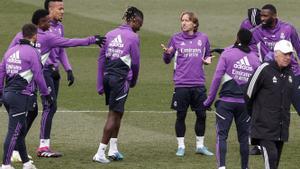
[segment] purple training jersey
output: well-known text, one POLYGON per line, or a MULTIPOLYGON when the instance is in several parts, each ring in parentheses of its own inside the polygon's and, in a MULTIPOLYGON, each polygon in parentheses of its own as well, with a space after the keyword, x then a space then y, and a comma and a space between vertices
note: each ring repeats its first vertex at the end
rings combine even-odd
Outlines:
POLYGON ((136 84, 138 78, 140 62, 140 42, 138 34, 134 32, 130 26, 126 24, 124 24, 106 34, 106 41, 105 45, 101 48, 100 53, 98 60, 98 72, 97 87, 97 91, 99 92, 103 91, 103 79, 104 75, 109 74, 119 76, 123 78, 127 78, 128 82, 129 80, 132 87, 136 84))
MULTIPOLYGON (((275 28, 271 29, 272 28, 263 28, 261 25, 256 27, 253 31, 252 45, 251 48, 258 53, 259 57, 262 61, 269 61, 274 59, 274 47, 275 43, 279 41, 284 39, 290 41, 295 49, 299 59, 300 57, 300 47, 298 34, 296 30, 291 24, 278 20, 276 25, 275 28)), ((291 61, 292 69, 295 74, 296 75, 300 75, 300 68, 296 59, 294 55, 291 61)))
POLYGON ((257 57, 256 53, 252 52, 247 53, 243 51, 236 47, 228 48, 221 55, 217 65, 215 73, 213 78, 208 97, 204 103, 204 105, 210 107, 214 100, 216 96, 220 84, 222 84, 222 87, 220 91, 220 100, 231 102, 244 103, 243 94, 243 89, 249 78, 260 64, 259 58, 257 57))
MULTIPOLYGON (((71 66, 69 62, 65 48, 55 48, 51 50, 49 57, 49 59, 47 60, 45 65, 53 65, 57 70, 59 67, 59 63, 61 63, 65 71, 72 70, 71 66)), ((52 21, 51 19, 50 23, 51 27, 50 25, 49 31, 55 34, 56 34, 61 37, 64 37, 64 27, 62 23, 58 21, 52 21)))
MULTIPOLYGON (((70 47, 83 46, 87 46, 95 43, 96 40, 94 36, 89 37, 80 39, 70 39, 59 36, 56 34, 49 31, 44 31, 40 29, 38 29, 37 39, 36 48, 37 48, 41 55, 41 61, 44 66, 50 56, 48 55, 53 56, 55 55, 50 55, 51 50, 58 47, 63 48, 70 47)), ((9 47, 10 48, 14 46, 20 42, 18 41, 24 37, 20 31, 15 37, 11 43, 9 47)), ((51 58, 51 60, 55 60, 55 58, 51 58)))
POLYGON ((4 56, 1 64, 0 73, 0 91, 3 91, 4 80, 6 81, 4 91, 20 91, 24 94, 29 95, 33 94, 34 90, 35 90, 34 86, 34 82, 38 87, 40 91, 41 95, 47 95, 49 94, 42 72, 42 67, 39 54, 37 50, 31 46, 27 44, 19 44, 7 50, 4 56))
POLYGON ((174 74, 173 79, 176 87, 193 87, 205 85, 205 76, 202 59, 210 56, 210 44, 207 35, 201 32, 197 32, 192 35, 188 35, 187 33, 181 32, 172 36, 169 42, 168 48, 172 47, 174 51, 170 54, 164 53, 163 55, 163 59, 166 64, 170 63, 174 56, 174 74))
POLYGON ((248 18, 244 19, 246 20, 243 20, 240 26, 240 30, 241 28, 245 29, 250 30, 254 28, 256 26, 253 26, 248 18))

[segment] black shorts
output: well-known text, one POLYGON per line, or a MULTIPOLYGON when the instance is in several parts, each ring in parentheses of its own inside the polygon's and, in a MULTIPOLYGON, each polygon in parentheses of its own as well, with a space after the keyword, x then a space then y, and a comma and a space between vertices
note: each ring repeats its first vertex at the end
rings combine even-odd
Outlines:
POLYGON ((21 94, 21 92, 7 91, 9 92, 4 92, 3 97, 3 102, 5 107, 7 111, 10 115, 26 113, 27 114, 29 106, 29 96, 27 95, 21 94))
POLYGON ((128 81, 124 78, 118 76, 110 75, 105 75, 104 78, 104 89, 106 101, 106 105, 109 105, 109 110, 111 111, 123 113, 124 111, 125 104, 129 91, 129 85, 128 81))
POLYGON ((171 108, 177 111, 187 111, 190 104, 192 111, 205 111, 205 107, 204 107, 203 103, 207 97, 206 93, 206 89, 205 86, 200 86, 198 87, 181 87, 175 88, 175 90, 173 94, 172 105, 171 103, 171 108))

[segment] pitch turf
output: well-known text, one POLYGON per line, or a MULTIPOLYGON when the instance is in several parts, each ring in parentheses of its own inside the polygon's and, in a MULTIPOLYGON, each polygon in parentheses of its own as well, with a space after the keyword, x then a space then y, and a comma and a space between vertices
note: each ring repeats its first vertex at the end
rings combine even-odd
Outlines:
MULTIPOLYGON (((131 91, 127 104, 126 110, 138 110, 144 112, 129 112, 125 113, 120 135, 120 143, 119 148, 124 154, 125 160, 121 162, 115 162, 108 165, 103 165, 90 162, 97 149, 107 113, 99 112, 57 112, 54 121, 52 135, 52 148, 63 152, 65 157, 57 159, 39 159, 34 156, 34 160, 38 168, 47 169, 57 168, 62 169, 126 168, 130 169, 139 168, 176 168, 180 169, 205 168, 209 169, 216 168, 215 158, 198 155, 194 154, 195 142, 193 127, 195 119, 193 113, 189 113, 186 120, 187 126, 186 142, 187 154, 183 159, 175 157, 176 143, 174 132, 175 113, 163 113, 169 110, 170 99, 172 95, 172 65, 164 65, 162 61, 160 43, 167 43, 170 35, 179 30, 178 16, 182 10, 193 10, 199 15, 200 25, 200 30, 208 34, 213 47, 223 47, 229 45, 234 41, 236 32, 241 21, 245 17, 247 7, 259 7, 268 2, 255 0, 251 1, 242 1, 234 0, 228 1, 216 0, 190 1, 168 0, 161 1, 157 0, 133 1, 92 0, 86 1, 75 0, 65 1, 66 12, 64 22, 67 37, 83 37, 96 34, 103 34, 121 23, 121 16, 126 6, 134 5, 142 9, 145 15, 144 27, 140 33, 141 41, 141 70, 138 86, 131 91)), ((68 48, 69 57, 73 67, 76 79, 74 87, 67 87, 66 76, 63 70, 59 99, 59 110, 106 110, 104 103, 104 98, 96 95, 96 61, 100 49, 96 48, 68 48)), ((29 22, 33 11, 38 8, 42 8, 42 1, 30 0, 13 0, 9 1, 0 1, 0 55, 4 53, 11 40, 23 24, 29 22)), ((294 113, 291 120, 290 141, 285 145, 280 166, 284 169, 297 169, 300 164, 299 128, 300 118, 294 113)), ((300 25, 297 9, 300 3, 295 0, 287 1, 269 1, 277 6, 280 18, 293 23, 299 31, 300 25)), ((227 166, 231 169, 239 169, 239 149, 237 143, 235 128, 233 124, 228 142, 227 166)), ((206 144, 211 150, 215 150, 215 144, 214 115, 209 112, 207 121, 206 144)), ((40 116, 39 116, 27 138, 27 147, 30 154, 34 155, 38 142, 38 131, 40 116)), ((1 107, 0 124, 0 158, 3 152, 2 147, 7 127, 7 115, 1 107)), ((263 161, 260 156, 251 156, 250 161, 250 167, 254 169, 262 168, 263 161)), ((209 86, 216 61, 213 66, 206 67, 207 75, 207 85, 209 86)), ((22 165, 16 165, 18 169, 22 165)))

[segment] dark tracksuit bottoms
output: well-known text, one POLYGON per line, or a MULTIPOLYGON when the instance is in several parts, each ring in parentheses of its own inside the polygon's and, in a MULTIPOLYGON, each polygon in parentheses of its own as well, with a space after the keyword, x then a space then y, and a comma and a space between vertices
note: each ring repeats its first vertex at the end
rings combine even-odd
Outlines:
POLYGON ((293 94, 294 93, 292 100, 292 103, 294 107, 300 116, 300 75, 297 76, 295 76, 294 79, 295 83, 294 90, 293 94))
POLYGON ((42 97, 43 110, 41 122, 40 135, 40 139, 50 139, 51 130, 53 117, 56 112, 57 108, 57 98, 59 89, 59 85, 60 77, 53 77, 53 73, 54 71, 51 66, 49 67, 45 67, 44 71, 43 72, 46 84, 48 88, 48 89, 52 90, 50 92, 50 94, 53 99, 53 103, 50 107, 47 103, 46 105, 45 99, 46 98, 42 97))
POLYGON ((216 136, 217 134, 216 143, 216 156, 218 164, 219 167, 226 166, 226 161, 225 163, 227 148, 227 141, 228 135, 231 125, 233 118, 234 118, 236 124, 238 139, 240 146, 241 164, 241 168, 244 169, 248 168, 248 154, 249 150, 248 143, 249 134, 250 118, 248 114, 247 115, 246 105, 242 103, 236 103, 220 101, 217 101, 216 106, 216 136))
POLYGON ((17 146, 23 163, 25 163, 29 161, 26 148, 25 142, 25 138, 27 130, 26 124, 26 120, 28 104, 28 98, 29 96, 21 94, 20 92, 13 92, 9 91, 11 92, 4 92, 3 97, 4 106, 8 112, 9 118, 8 126, 8 130, 4 144, 3 164, 5 165, 9 165, 11 163, 11 159, 12 153, 16 146, 17 146))
POLYGON ((262 140, 259 141, 261 147, 262 147, 263 156, 265 164, 265 169, 277 169, 279 164, 280 159, 282 150, 283 148, 284 142, 282 141, 263 140, 262 140))

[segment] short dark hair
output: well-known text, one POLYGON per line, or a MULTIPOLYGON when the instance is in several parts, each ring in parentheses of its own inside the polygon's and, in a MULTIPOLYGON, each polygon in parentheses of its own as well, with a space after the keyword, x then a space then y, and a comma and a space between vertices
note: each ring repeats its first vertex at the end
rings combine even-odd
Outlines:
POLYGON ((49 12, 47 10, 43 9, 40 9, 36 10, 33 14, 32 19, 32 23, 36 25, 38 25, 40 19, 49 15, 49 12))
POLYGON ((267 4, 263 6, 262 9, 262 10, 266 9, 270 10, 273 14, 277 14, 277 11, 275 6, 271 4, 267 4))
POLYGON ((31 38, 35 35, 37 34, 37 29, 36 25, 29 23, 30 24, 25 24, 22 28, 22 34, 24 38, 31 38))
POLYGON ((136 17, 140 17, 143 21, 144 16, 142 11, 133 6, 131 6, 127 8, 123 16, 123 20, 124 19, 128 22, 136 17))
POLYGON ((49 8, 49 3, 52 2, 63 2, 63 0, 45 0, 44 5, 45 10, 48 10, 49 8))
POLYGON ((242 45, 247 46, 250 44, 252 38, 252 34, 251 31, 250 31, 247 29, 242 28, 242 29, 239 30, 237 34, 237 36, 239 40, 242 45))

